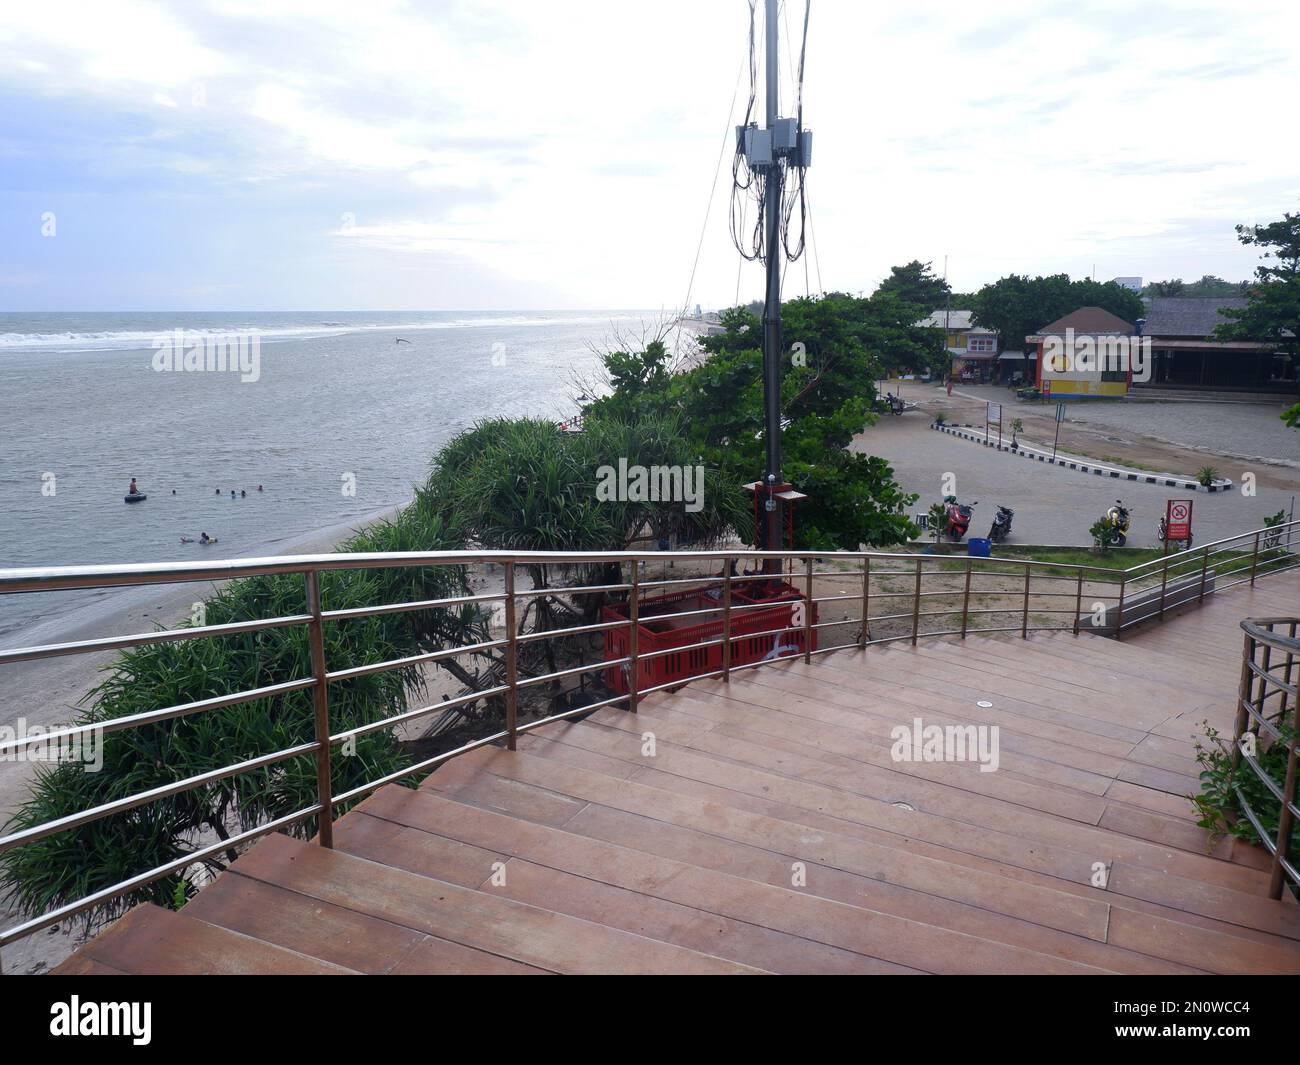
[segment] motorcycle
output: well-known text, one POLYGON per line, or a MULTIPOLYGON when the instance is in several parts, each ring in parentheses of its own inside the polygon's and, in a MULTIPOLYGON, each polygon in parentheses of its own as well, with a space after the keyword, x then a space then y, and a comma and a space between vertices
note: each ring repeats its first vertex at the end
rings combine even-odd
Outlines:
POLYGON ((1131 518, 1129 509, 1124 507, 1121 500, 1117 500, 1115 504, 1107 509, 1106 516, 1112 526, 1108 538, 1108 546, 1115 547, 1123 547, 1126 542, 1126 538, 1131 526, 1131 518))
POLYGON ((1013 509, 1004 505, 998 505, 997 513, 992 523, 988 537, 993 544, 1002 542, 1010 535, 1014 513, 1013 509))
POLYGON ((944 532, 954 541, 960 541, 967 533, 971 519, 974 506, 978 505, 978 501, 971 504, 960 504, 955 496, 945 496, 947 519, 944 532))

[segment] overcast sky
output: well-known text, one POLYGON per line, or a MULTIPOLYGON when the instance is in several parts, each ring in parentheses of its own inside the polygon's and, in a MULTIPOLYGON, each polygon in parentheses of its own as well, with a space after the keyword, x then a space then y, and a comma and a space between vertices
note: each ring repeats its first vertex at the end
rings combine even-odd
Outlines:
MULTIPOLYGON (((412 0, 6 0, 0 7, 0 310, 658 308, 682 304, 710 198, 712 206, 691 301, 723 307, 762 293, 759 267, 739 264, 727 231, 728 166, 713 180, 747 44, 747 0, 412 0), (54 212, 55 236, 41 235, 45 213, 54 212)), ((1233 224, 1269 221, 1300 208, 1300 143, 1294 117, 1300 94, 1300 5, 1293 0, 1196 3, 864 3, 859 0, 814 0, 803 108, 816 145, 808 181, 817 256, 791 267, 784 292, 872 289, 893 263, 946 258, 953 287, 970 290, 1009 272, 1247 278, 1256 256, 1236 243, 1233 224)), ((780 31, 799 32, 803 0, 788 0, 780 31)))

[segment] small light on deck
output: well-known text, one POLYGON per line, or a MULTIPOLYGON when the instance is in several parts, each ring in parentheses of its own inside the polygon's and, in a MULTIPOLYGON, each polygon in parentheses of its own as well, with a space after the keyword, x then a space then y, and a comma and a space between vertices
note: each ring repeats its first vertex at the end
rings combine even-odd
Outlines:
POLYGON ((980 700, 975 704, 982 708, 992 708, 994 704, 990 701, 986 700, 980 700))

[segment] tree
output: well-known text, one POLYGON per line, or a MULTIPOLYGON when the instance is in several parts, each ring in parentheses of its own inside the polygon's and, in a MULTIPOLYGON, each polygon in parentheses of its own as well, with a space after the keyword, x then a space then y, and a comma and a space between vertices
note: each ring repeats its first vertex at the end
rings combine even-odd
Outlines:
MULTIPOLYGON (((216 781, 13 848, 0 856, 0 885, 19 910, 34 915, 76 901, 134 875, 185 857, 214 837, 219 840, 305 808, 317 801, 314 756, 305 754, 216 781)), ((100 771, 69 761, 40 765, 5 833, 29 828, 245 760, 315 741, 311 690, 298 691, 103 734, 100 771)), ((90 724, 312 676, 307 630, 296 626, 138 647, 123 651, 101 685, 89 694, 75 724, 90 724)), ((465 606, 326 622, 324 630, 327 659, 336 668, 383 662, 488 639, 477 609, 465 606)), ((322 601, 328 610, 447 598, 469 594, 460 567, 326 570, 320 574, 322 601)), ((409 667, 336 682, 330 686, 330 724, 335 733, 374 723, 405 710, 409 698, 425 694, 418 669, 409 667)), ((303 613, 304 581, 298 574, 272 574, 233 581, 205 603, 207 624, 215 625, 303 613)), ((335 796, 404 767, 411 761, 389 728, 358 735, 346 754, 336 746, 331 764, 335 796)), ((451 547, 438 517, 416 504, 343 543, 343 551, 434 550, 451 547)), ((141 900, 170 905, 178 891, 189 893, 192 871, 184 870, 88 910, 86 924, 110 919, 141 900)), ((315 817, 286 829, 306 837, 315 832, 315 817)), ((226 863, 210 856, 203 864, 216 873, 226 863)))
MULTIPOLYGON (((942 338, 915 324, 922 312, 895 292, 885 291, 864 299, 841 293, 791 300, 783 305, 783 474, 811 499, 798 505, 794 518, 796 546, 855 549, 864 544, 895 544, 916 533, 904 510, 915 499, 894 482, 891 468, 883 460, 851 451, 853 440, 876 419, 874 382, 889 366, 924 366, 942 350, 942 338)), ((587 430, 606 420, 629 421, 674 414, 684 438, 734 491, 760 476, 765 464, 761 322, 749 309, 737 308, 722 314, 723 331, 700 341, 709 357, 686 372, 661 376, 657 368, 662 356, 651 357, 644 372, 587 407, 587 430)), ((607 359, 610 374, 630 363, 619 352, 607 359)), ((747 520, 734 524, 743 537, 750 535, 747 520)))
POLYGON ((1255 283, 1246 291, 1247 305, 1243 308, 1222 310, 1222 315, 1227 321, 1216 328, 1214 335, 1219 339, 1264 341, 1273 344, 1274 350, 1290 355, 1293 376, 1300 391, 1300 214, 1285 213, 1281 220, 1262 226, 1236 226, 1239 243, 1262 248, 1261 263, 1255 270, 1255 283))
POLYGON ((1143 315, 1144 304, 1138 294, 1114 282, 1099 283, 1089 279, 1071 280, 1066 273, 1032 278, 1012 274, 982 288, 976 293, 971 306, 976 324, 998 331, 1000 349, 1018 350, 1024 346, 1026 338, 1053 321, 1082 307, 1097 306, 1131 323, 1143 315))
POLYGON ((890 275, 878 286, 877 293, 893 293, 906 302, 918 306, 921 310, 920 318, 944 306, 952 292, 946 280, 933 274, 931 270, 931 264, 913 260, 905 265, 892 267, 890 275))

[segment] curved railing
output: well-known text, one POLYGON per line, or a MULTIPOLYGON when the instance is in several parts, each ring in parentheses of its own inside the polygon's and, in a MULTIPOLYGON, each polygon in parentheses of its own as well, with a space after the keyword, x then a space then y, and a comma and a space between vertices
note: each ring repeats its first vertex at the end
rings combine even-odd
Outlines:
POLYGON ((1300 887, 1300 875, 1290 853, 1292 831, 1300 812, 1297 808, 1297 747, 1300 734, 1300 640, 1297 636, 1300 617, 1250 618, 1241 621, 1244 638, 1242 669, 1232 752, 1232 787, 1243 813, 1272 857, 1269 893, 1273 899, 1281 898, 1284 876, 1300 887), (1279 803, 1278 826, 1275 835, 1265 829, 1261 811, 1253 807, 1236 778, 1243 762, 1279 803), (1283 743, 1287 754, 1284 781, 1278 782, 1263 766, 1258 757, 1273 744, 1283 743))
POLYGON ((22 751, 186 717, 303 690, 312 691, 312 740, 130 795, 0 837, 0 853, 175 795, 302 756, 315 758, 316 801, 0 931, 0 947, 273 832, 317 817, 319 844, 331 847, 334 810, 384 785, 418 775, 472 749, 501 742, 513 750, 518 734, 620 703, 634 713, 640 698, 683 681, 638 686, 639 664, 655 657, 721 646, 721 668, 691 674, 729 681, 732 674, 764 663, 732 661, 740 641, 791 633, 791 627, 734 635, 733 618, 747 610, 770 610, 770 605, 733 603, 734 584, 779 578, 795 588, 809 606, 795 624, 803 658, 844 648, 976 633, 1093 632, 1121 638, 1130 627, 1225 587, 1224 576, 1247 573, 1236 584, 1300 567, 1293 545, 1300 522, 1292 522, 1164 557, 1126 570, 1086 565, 906 552, 760 552, 743 550, 570 552, 443 551, 362 554, 340 553, 218 561, 207 564, 169 563, 0 570, 0 594, 216 581, 271 574, 301 574, 304 610, 281 616, 3 650, 0 665, 285 628, 306 628, 312 672, 256 688, 44 732, 37 738, 0 739, 0 760, 12 760, 22 751), (491 639, 379 662, 331 665, 325 657, 324 625, 338 621, 481 604, 502 606, 491 639), (356 737, 491 699, 503 701, 505 727, 335 795, 330 768, 334 750, 356 737), (501 681, 339 732, 329 731, 330 686, 358 677, 433 664, 463 655, 501 655, 501 681), (502 591, 337 609, 322 602, 320 574, 327 571, 465 566, 487 563, 503 567, 502 591), (641 596, 650 590, 703 589, 714 597, 709 608, 656 615, 656 623, 709 614, 721 621, 718 636, 686 646, 642 652, 638 635, 648 631, 636 611, 641 596), (519 631, 517 606, 534 596, 613 595, 628 603, 626 619, 527 632, 519 631), (604 633, 624 629, 626 654, 521 678, 520 649, 539 641, 604 633), (540 685, 563 686, 564 682, 624 666, 631 681, 626 692, 520 722, 519 691, 540 685), (612 583, 523 589, 515 585, 519 566, 619 567, 620 580, 612 583), (735 565, 750 565, 755 572, 732 576, 735 565), (759 572, 777 562, 780 573, 759 572), (667 577, 670 568, 687 575, 667 577))

